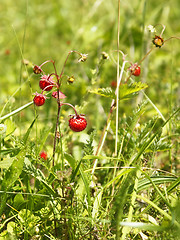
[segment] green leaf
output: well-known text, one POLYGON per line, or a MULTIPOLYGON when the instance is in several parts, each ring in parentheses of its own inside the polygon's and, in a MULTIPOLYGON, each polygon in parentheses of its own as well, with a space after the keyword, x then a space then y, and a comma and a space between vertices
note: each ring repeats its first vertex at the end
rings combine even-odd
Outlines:
POLYGON ((13 158, 9 158, 11 159, 6 159, 2 161, 0 161, 0 168, 4 169, 8 169, 12 164, 14 160, 13 158))
POLYGON ((74 168, 75 170, 75 164, 76 160, 69 154, 65 152, 64 155, 65 158, 69 163, 73 170, 74 168))
POLYGON ((23 138, 23 141, 25 145, 27 141, 32 128, 38 116, 37 115, 31 124, 23 138))
POLYGON ((16 129, 15 124, 14 122, 9 119, 6 119, 5 124, 7 127, 6 133, 6 137, 5 140, 8 140, 9 137, 8 136, 12 134, 15 130, 16 129))
MULTIPOLYGON (((135 82, 131 84, 130 85, 124 84, 120 86, 119 93, 119 100, 126 99, 133 97, 135 93, 148 87, 149 86, 145 83, 139 82, 135 82)), ((115 93, 112 89, 108 87, 109 88, 100 88, 88 91, 91 93, 92 93, 103 96, 108 98, 115 99, 116 97, 115 93)))
POLYGON ((45 177, 43 173, 40 169, 35 168, 33 164, 26 158, 24 162, 24 166, 23 171, 24 171, 28 174, 29 174, 35 178, 44 185, 46 189, 47 189, 49 194, 54 195, 56 194, 54 190, 51 185, 47 182, 45 177))
POLYGON ((152 143, 157 135, 161 133, 162 129, 170 120, 172 118, 180 111, 180 108, 179 108, 165 121, 167 122, 161 123, 161 124, 154 134, 151 136, 149 140, 145 141, 137 154, 135 156, 134 154, 132 155, 130 164, 132 164, 132 163, 137 161, 140 157, 152 143))
POLYGON ((120 225, 126 227, 124 226, 131 228, 136 228, 141 229, 145 231, 162 231, 167 229, 167 227, 160 226, 158 225, 154 225, 141 222, 120 222, 120 225))
POLYGON ((24 152, 23 150, 17 155, 16 156, 12 164, 6 172, 4 178, 2 182, 2 188, 0 189, 4 190, 8 190, 14 183, 18 178, 20 175, 22 171, 24 162, 24 152))
POLYGON ((13 153, 16 155, 20 150, 20 148, 8 148, 10 149, 6 149, 0 150, 0 153, 3 155, 5 155, 13 153))
POLYGON ((30 102, 15 110, 8 114, 3 116, 4 117, 0 117, 0 122, 16 114, 20 112, 34 103, 32 102, 34 101, 30 102))
POLYGON ((120 86, 119 93, 119 97, 120 101, 122 99, 127 99, 133 97, 135 93, 148 87, 149 86, 145 83, 139 82, 135 82, 129 85, 125 84, 124 84, 120 86))
MULTIPOLYGON (((23 150, 18 153, 18 154, 14 159, 13 163, 11 165, 5 173, 4 177, 2 181, 1 188, 1 190, 6 191, 10 188, 19 177, 22 171, 24 162, 24 150, 23 150)), ((7 195, 6 193, 0 196, 0 215, 2 214, 6 205, 7 195)))
POLYGON ((25 201, 22 194, 17 194, 14 198, 14 203, 13 207, 19 210, 21 207, 22 209, 22 207, 25 202, 25 201))
POLYGON ((151 177, 151 182, 150 180, 146 178, 144 180, 144 178, 140 180, 138 184, 138 189, 136 190, 140 191, 146 189, 151 186, 152 186, 152 182, 154 182, 154 184, 159 184, 157 185, 167 183, 174 182, 178 179, 177 178, 172 176, 166 176, 160 175, 162 176, 155 176, 151 177))
POLYGON ((92 93, 106 97, 114 99, 115 98, 115 94, 112 90, 112 89, 108 87, 109 88, 100 88, 92 90, 89 90, 90 93, 92 93))
POLYGON ((91 215, 91 202, 90 189, 87 177, 86 176, 84 173, 84 172, 81 167, 79 169, 81 177, 83 181, 85 188, 87 196, 88 207, 87 211, 88 210, 89 215, 91 215))
POLYGON ((100 206, 101 206, 101 202, 103 191, 100 191, 96 197, 94 201, 92 213, 92 217, 93 219, 97 218, 100 206))

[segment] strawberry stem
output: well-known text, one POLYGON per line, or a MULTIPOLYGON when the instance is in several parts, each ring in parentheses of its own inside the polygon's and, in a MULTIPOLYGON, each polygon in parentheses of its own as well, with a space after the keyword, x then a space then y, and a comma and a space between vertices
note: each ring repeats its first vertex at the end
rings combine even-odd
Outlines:
POLYGON ((68 105, 68 106, 72 107, 75 112, 76 116, 78 116, 78 114, 75 108, 72 104, 68 103, 61 103, 60 106, 64 105, 68 105))

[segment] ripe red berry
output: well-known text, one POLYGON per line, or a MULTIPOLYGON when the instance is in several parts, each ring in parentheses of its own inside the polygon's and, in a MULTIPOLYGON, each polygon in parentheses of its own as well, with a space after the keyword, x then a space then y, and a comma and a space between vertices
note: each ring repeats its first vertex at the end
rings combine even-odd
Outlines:
POLYGON ((34 99, 33 100, 35 105, 38 106, 42 106, 45 102, 46 96, 45 95, 36 93, 34 99))
POLYGON ((141 72, 141 70, 140 66, 137 65, 137 63, 133 64, 129 67, 130 72, 131 70, 132 75, 137 76, 139 76, 141 72))
POLYGON ((86 128, 87 124, 87 122, 85 118, 86 117, 84 117, 80 115, 75 116, 77 115, 74 116, 69 119, 69 126, 71 129, 72 130, 76 132, 78 132, 82 131, 86 128))
POLYGON ((43 150, 40 154, 40 157, 44 159, 45 160, 47 160, 47 153, 44 151, 43 150))
POLYGON ((132 74, 135 76, 139 76, 141 72, 140 66, 136 67, 136 68, 132 74))
POLYGON ((116 80, 112 80, 110 84, 112 88, 116 88, 117 86, 117 81, 116 80))
POLYGON ((52 79, 52 77, 50 77, 47 75, 43 75, 41 78, 40 82, 39 80, 39 85, 42 90, 46 91, 50 91, 53 87, 54 83, 52 79))

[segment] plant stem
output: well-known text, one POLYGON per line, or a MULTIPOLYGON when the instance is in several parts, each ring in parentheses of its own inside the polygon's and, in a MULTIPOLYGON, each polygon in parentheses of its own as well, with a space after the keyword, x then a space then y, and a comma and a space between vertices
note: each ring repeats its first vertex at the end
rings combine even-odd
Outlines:
MULTIPOLYGON (((62 79, 62 74, 63 76, 65 66, 69 57, 72 53, 76 53, 81 56, 82 55, 78 52, 74 50, 73 50, 69 52, 64 63, 61 73, 59 79, 62 79)), ((61 81, 60 84, 61 86, 61 81)))
POLYGON ((60 106, 65 105, 72 107, 77 117, 78 114, 75 108, 72 104, 68 103, 61 103, 60 106))
POLYGON ((57 133, 59 122, 60 115, 60 111, 61 107, 59 103, 58 103, 57 118, 56 123, 55 134, 53 148, 53 163, 52 164, 54 168, 55 158, 56 147, 57 137, 57 133))
POLYGON ((119 114, 119 89, 123 74, 126 62, 127 61, 123 61, 123 62, 119 78, 117 82, 116 95, 116 131, 115 146, 115 156, 117 156, 117 152, 118 138, 118 130, 119 114))
POLYGON ((117 156, 117 151, 118 135, 118 114, 119 106, 118 108, 119 92, 118 86, 119 80, 119 39, 120 35, 119 37, 120 33, 120 0, 118 0, 118 25, 117 40, 117 87, 116 102, 117 106, 116 107, 116 128, 115 143, 115 156, 117 156))

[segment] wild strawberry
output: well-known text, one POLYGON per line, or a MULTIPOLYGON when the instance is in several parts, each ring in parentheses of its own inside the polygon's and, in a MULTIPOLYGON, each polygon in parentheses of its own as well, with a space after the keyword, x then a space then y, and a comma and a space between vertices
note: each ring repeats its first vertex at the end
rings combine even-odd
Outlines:
POLYGON ((42 106, 45 102, 46 96, 42 94, 36 93, 34 99, 33 100, 35 105, 38 106, 42 106))
POLYGON ((39 80, 39 85, 41 89, 45 91, 49 91, 53 88, 54 82, 53 83, 53 78, 48 76, 49 75, 43 75, 41 78, 40 82, 39 80))
POLYGON ((112 88, 116 88, 117 86, 117 81, 116 80, 112 80, 110 84, 112 88))
POLYGON ((139 76, 141 72, 140 66, 136 67, 136 68, 132 74, 135 76, 139 76))
POLYGON ((141 72, 140 66, 137 65, 137 63, 133 64, 129 67, 130 72, 131 70, 132 75, 137 76, 139 76, 141 72))
POLYGON ((78 132, 82 131, 86 128, 87 124, 87 122, 85 118, 86 117, 84 117, 80 115, 75 115, 69 119, 69 126, 71 129, 72 130, 76 132, 78 132))
POLYGON ((47 153, 44 151, 43 150, 40 154, 40 157, 44 159, 45 160, 47 160, 47 153))

